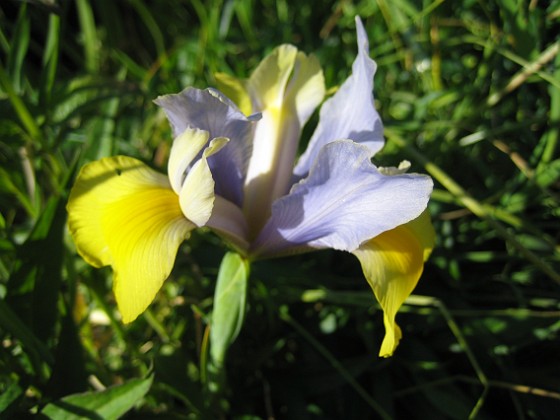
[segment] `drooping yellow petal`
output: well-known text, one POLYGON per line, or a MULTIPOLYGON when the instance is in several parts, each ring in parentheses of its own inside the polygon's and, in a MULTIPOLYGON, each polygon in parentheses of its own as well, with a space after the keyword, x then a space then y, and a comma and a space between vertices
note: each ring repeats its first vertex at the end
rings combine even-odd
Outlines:
POLYGON ((247 116, 251 115, 252 109, 251 99, 246 88, 246 82, 228 74, 219 72, 214 75, 218 86, 218 90, 224 94, 237 105, 238 108, 247 116))
POLYGON ((223 137, 219 137, 212 140, 209 145, 204 151, 201 157, 193 166, 187 175, 180 193, 180 206, 185 216, 199 227, 205 225, 212 213, 215 198, 214 191, 214 181, 209 167, 207 162, 207 158, 220 150, 228 143, 229 139, 223 137))
POLYGON ((382 357, 392 356, 402 336, 401 330, 394 320, 399 308, 414 289, 422 273, 424 262, 428 257, 434 245, 435 235, 428 212, 426 211, 420 216, 414 220, 382 234, 362 244, 354 253, 361 263, 364 274, 384 312, 385 336, 379 354, 382 357))
POLYGON ((423 250, 423 260, 426 261, 429 257, 435 245, 436 236, 431 220, 429 211, 426 210, 417 218, 409 222, 405 225, 412 233, 419 242, 423 250))
POLYGON ((113 288, 124 323, 132 322, 152 301, 172 269, 179 245, 187 238, 194 225, 185 218, 180 208, 178 196, 172 191, 167 177, 154 171, 138 160, 122 156, 116 156, 93 162, 83 167, 70 194, 67 208, 69 215, 69 228, 81 256, 89 263, 97 267, 111 265, 114 271, 114 281, 113 288))

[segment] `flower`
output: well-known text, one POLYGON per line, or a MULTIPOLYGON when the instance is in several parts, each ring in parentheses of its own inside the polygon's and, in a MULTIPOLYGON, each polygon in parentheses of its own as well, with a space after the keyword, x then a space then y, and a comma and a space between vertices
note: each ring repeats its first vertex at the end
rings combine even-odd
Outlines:
POLYGON ((434 233, 426 210, 433 183, 427 175, 407 174, 403 168, 378 168, 370 160, 384 145, 382 123, 373 103, 373 78, 377 65, 368 55, 368 40, 361 21, 356 17, 358 52, 350 76, 332 97, 325 101, 320 111, 319 122, 305 152, 297 159, 298 144, 303 127, 325 96, 324 78, 317 58, 303 54, 292 45, 281 45, 265 58, 246 81, 223 74, 216 75, 219 90, 188 88, 178 94, 160 97, 155 101, 167 114, 175 137, 168 167, 168 179, 135 160, 121 156, 90 163, 80 173, 69 199, 69 225, 79 252, 88 262, 96 266, 111 265, 115 272, 115 295, 125 323, 131 321, 146 308, 169 273, 180 243, 195 226, 207 226, 231 244, 239 253, 252 260, 329 248, 353 253, 361 263, 364 274, 383 310, 386 333, 380 352, 381 357, 391 355, 402 336, 395 320, 396 312, 415 287, 434 242, 434 233))

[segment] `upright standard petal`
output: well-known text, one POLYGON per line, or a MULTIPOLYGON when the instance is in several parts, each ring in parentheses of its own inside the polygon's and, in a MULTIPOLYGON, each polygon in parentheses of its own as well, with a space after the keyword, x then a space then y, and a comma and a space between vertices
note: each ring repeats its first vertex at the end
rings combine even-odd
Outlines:
POLYGON ((260 116, 247 117, 226 97, 218 91, 211 89, 201 90, 193 88, 187 88, 178 94, 162 96, 156 99, 155 103, 163 108, 172 126, 174 135, 178 137, 190 128, 195 128, 209 132, 208 139, 223 137, 231 139, 230 143, 224 148, 222 152, 209 158, 208 163, 212 170, 215 183, 215 192, 240 206, 243 199, 243 184, 247 171, 247 167, 251 153, 254 123, 260 116))
POLYGON ((291 184, 292 172, 302 127, 324 96, 324 79, 319 63, 314 57, 299 52, 293 45, 281 45, 261 62, 246 84, 253 103, 253 110, 262 113, 262 119, 257 123, 253 143, 253 150, 245 182, 245 199, 243 208, 250 225, 250 231, 255 235, 262 227, 269 216, 269 210, 273 201, 287 193, 291 184))
POLYGON ((132 322, 150 304, 172 269, 179 245, 187 238, 194 225, 183 216, 178 197, 171 188, 167 177, 154 171, 138 160, 122 156, 100 159, 84 166, 78 176, 70 195, 67 208, 69 215, 68 224, 79 253, 87 262, 96 267, 111 265, 114 271, 113 289, 124 323, 132 322))
POLYGON ((354 253, 361 263, 364 274, 384 312, 385 335, 379 355, 385 357, 391 356, 395 350, 402 336, 401 330, 395 321, 397 311, 415 287, 422 273, 424 262, 428 257, 435 243, 435 235, 428 212, 426 210, 420 217, 406 224, 397 227, 363 243, 354 253))
POLYGON ((268 256, 287 253, 295 249, 308 247, 315 248, 332 248, 340 250, 353 251, 363 242, 384 232, 418 217, 426 208, 433 184, 429 177, 415 174, 405 174, 388 176, 382 175, 370 161, 368 148, 349 140, 340 140, 328 144, 322 148, 307 178, 294 186, 289 194, 275 202, 272 209, 272 216, 256 240, 251 252, 257 256, 268 256))
POLYGON ((340 139, 351 139, 368 147, 371 157, 384 146, 382 122, 374 106, 373 91, 373 79, 376 69, 376 64, 369 56, 369 45, 366 32, 359 18, 357 16, 356 25, 358 44, 358 54, 353 64, 352 74, 343 84, 333 97, 326 101, 320 110, 320 120, 305 152, 300 158, 294 171, 297 178, 302 178, 307 175, 321 148, 329 142, 340 139))

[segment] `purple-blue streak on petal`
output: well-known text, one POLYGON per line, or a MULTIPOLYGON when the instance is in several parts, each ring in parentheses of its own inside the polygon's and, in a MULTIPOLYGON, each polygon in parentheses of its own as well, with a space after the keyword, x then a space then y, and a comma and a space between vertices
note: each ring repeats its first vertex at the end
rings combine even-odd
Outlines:
POLYGON ((433 185, 431 178, 419 174, 382 175, 370 161, 370 149, 364 146, 349 140, 339 140, 328 144, 321 149, 307 177, 294 186, 288 195, 277 200, 273 205, 271 217, 253 245, 251 254, 258 257, 264 257, 287 254, 311 248, 331 248, 339 250, 353 251, 363 242, 415 218, 425 210, 433 185))
POLYGON ((369 45, 367 35, 360 19, 356 17, 356 25, 358 42, 358 54, 352 66, 352 75, 348 77, 333 97, 326 101, 321 109, 319 123, 310 141, 306 151, 300 158, 294 170, 295 179, 300 179, 306 176, 322 147, 329 142, 340 139, 351 139, 368 147, 371 157, 384 146, 382 122, 374 106, 373 91, 373 79, 377 65, 369 56, 369 45))
POLYGON ((211 89, 201 90, 193 88, 187 88, 178 94, 166 95, 157 98, 154 102, 163 108, 171 124, 174 136, 179 136, 187 127, 196 128, 208 131, 210 135, 209 140, 218 137, 225 137, 230 139, 229 143, 218 153, 207 159, 215 181, 215 192, 241 207, 243 198, 243 184, 247 171, 247 167, 251 151, 255 117, 247 117, 226 97, 218 91, 211 89))

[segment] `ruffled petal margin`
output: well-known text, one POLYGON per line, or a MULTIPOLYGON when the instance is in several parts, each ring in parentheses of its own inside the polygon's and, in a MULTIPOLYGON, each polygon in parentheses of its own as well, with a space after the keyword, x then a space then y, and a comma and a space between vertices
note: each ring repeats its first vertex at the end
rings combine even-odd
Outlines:
POLYGON ((115 272, 113 288, 123 322, 130 323, 147 308, 172 270, 179 245, 184 241, 195 226, 183 216, 179 203, 179 198, 172 189, 166 176, 158 173, 136 159, 123 156, 116 156, 102 159, 85 165, 79 174, 70 195, 67 207, 69 215, 68 224, 79 254, 90 264, 96 267, 111 266, 115 272))
POLYGON ((358 42, 358 54, 352 66, 352 74, 342 85, 333 97, 327 100, 321 108, 319 122, 306 150, 299 160, 294 170, 294 174, 298 180, 306 176, 323 146, 332 141, 342 139, 350 139, 368 147, 371 157, 384 146, 383 131, 383 124, 374 104, 373 90, 374 84, 373 80, 377 65, 369 56, 369 45, 366 32, 359 18, 356 16, 356 26, 358 42))
POLYGON ((426 211, 417 218, 410 222, 383 233, 372 239, 365 242, 357 249, 353 253, 360 261, 364 274, 384 312, 385 336, 380 349, 379 356, 388 357, 393 354, 402 336, 401 330, 395 321, 396 314, 403 303, 413 291, 423 271, 424 261, 428 258, 435 242, 435 233, 431 224, 429 213, 426 211))

